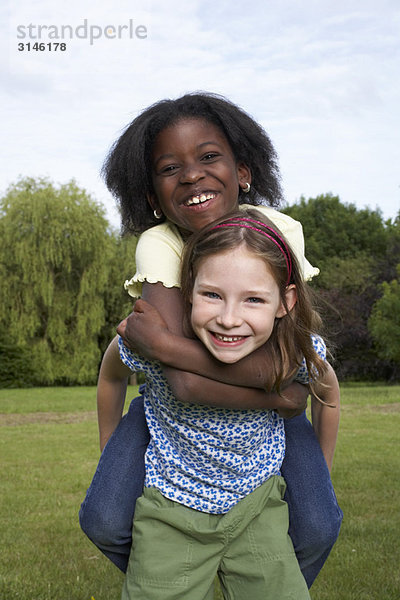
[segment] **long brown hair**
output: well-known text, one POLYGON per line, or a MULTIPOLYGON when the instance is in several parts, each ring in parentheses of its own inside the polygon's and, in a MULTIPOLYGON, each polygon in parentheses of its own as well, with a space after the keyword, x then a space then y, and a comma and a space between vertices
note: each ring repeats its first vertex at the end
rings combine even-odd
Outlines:
POLYGON ((191 297, 200 263, 208 257, 245 244, 250 251, 264 260, 271 272, 278 286, 281 300, 287 312, 284 316, 276 319, 272 335, 265 344, 266 358, 270 367, 269 389, 279 390, 283 381, 291 379, 298 369, 304 357, 310 377, 310 385, 325 373, 327 368, 326 362, 315 351, 311 337, 312 334, 318 335, 321 325, 321 318, 314 308, 311 289, 303 278, 294 253, 286 239, 277 227, 259 211, 251 209, 234 212, 212 223, 192 236, 186 245, 182 260, 181 279, 181 291, 184 303, 185 317, 190 323, 191 297), (288 310, 285 295, 286 287, 293 283, 296 288, 297 301, 292 309, 288 310))

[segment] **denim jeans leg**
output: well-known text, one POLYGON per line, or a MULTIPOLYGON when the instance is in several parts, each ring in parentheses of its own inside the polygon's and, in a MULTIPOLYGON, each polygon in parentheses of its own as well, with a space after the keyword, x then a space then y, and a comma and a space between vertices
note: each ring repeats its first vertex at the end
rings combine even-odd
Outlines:
POLYGON ((136 499, 142 494, 145 474, 144 457, 149 441, 149 434, 145 417, 143 403, 143 396, 132 400, 129 409, 108 441, 101 455, 97 469, 80 509, 79 517, 81 528, 95 545, 120 569, 125 573, 127 568, 132 540, 132 525, 136 499))
POLYGON ((281 471, 287 485, 285 499, 289 506, 289 531, 302 572, 309 588, 324 564, 339 534, 343 513, 338 505, 328 469, 319 444, 311 424, 304 413, 299 416, 285 421, 286 445, 286 452, 281 471))

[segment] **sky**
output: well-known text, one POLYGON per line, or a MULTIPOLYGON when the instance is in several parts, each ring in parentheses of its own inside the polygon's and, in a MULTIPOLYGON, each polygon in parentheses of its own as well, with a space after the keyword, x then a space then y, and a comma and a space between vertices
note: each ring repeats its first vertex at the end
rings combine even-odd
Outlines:
POLYGON ((8 0, 0 8, 0 31, 2 40, 0 101, 2 110, 0 172, 0 193, 23 176, 48 178, 60 185, 73 179, 103 205, 112 227, 120 227, 116 204, 98 174, 107 152, 127 124, 149 105, 161 99, 200 90, 222 94, 250 113, 268 132, 278 152, 286 203, 327 193, 338 195, 343 203, 353 203, 359 208, 380 209, 384 217, 394 219, 400 211, 400 3, 396 0, 260 0, 245 3, 232 0, 116 0, 111 1, 8 0), (36 42, 45 44, 43 52, 32 50, 36 42), (65 51, 55 47, 55 43, 65 43, 65 51))

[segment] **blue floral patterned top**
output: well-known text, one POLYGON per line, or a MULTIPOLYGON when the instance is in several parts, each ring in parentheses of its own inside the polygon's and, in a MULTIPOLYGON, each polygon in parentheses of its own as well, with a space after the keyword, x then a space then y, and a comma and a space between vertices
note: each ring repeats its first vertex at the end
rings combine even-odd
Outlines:
MULTIPOLYGON (((217 514, 226 513, 240 500, 273 476, 279 474, 285 451, 285 438, 283 420, 276 412, 269 410, 239 410, 218 408, 195 404, 183 403, 175 399, 158 363, 144 359, 128 349, 119 338, 120 359, 133 371, 143 371, 146 376, 146 390, 144 400, 146 417, 151 437, 145 457, 146 470, 145 487, 155 487, 167 498, 199 511, 217 514)), ((304 384, 308 382, 307 370, 303 368, 300 379, 304 384)))

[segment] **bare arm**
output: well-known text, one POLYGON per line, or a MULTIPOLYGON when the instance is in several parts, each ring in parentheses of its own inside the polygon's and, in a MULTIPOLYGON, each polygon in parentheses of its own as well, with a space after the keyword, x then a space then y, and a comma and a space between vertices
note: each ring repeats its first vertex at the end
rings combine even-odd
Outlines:
POLYGON ((333 407, 322 405, 313 395, 311 405, 312 423, 326 461, 329 469, 331 472, 338 433, 340 414, 340 392, 337 378, 333 368, 329 365, 328 370, 320 383, 325 384, 326 388, 318 384, 315 390, 316 394, 325 402, 335 406, 333 407))
POLYGON ((233 365, 225 364, 215 359, 198 340, 185 337, 183 331, 183 311, 180 292, 178 288, 166 288, 161 284, 152 284, 144 283, 143 288, 143 298, 145 302, 140 300, 136 303, 134 312, 119 325, 118 331, 123 338, 127 345, 150 359, 157 360, 173 368, 198 374, 208 378, 230 384, 265 389, 264 373, 269 369, 263 347, 233 365))
POLYGON ((104 355, 101 366, 98 380, 97 393, 97 404, 98 420, 100 443, 100 450, 102 451, 111 435, 121 420, 125 398, 128 378, 131 372, 122 362, 119 354, 117 338, 114 338, 108 347, 104 355))
POLYGON ((295 382, 290 387, 290 393, 285 390, 284 395, 280 396, 275 393, 269 393, 260 389, 234 386, 214 381, 198 375, 182 371, 181 372, 164 367, 163 371, 168 380, 175 397, 184 402, 202 404, 218 407, 234 409, 276 409, 282 417, 290 418, 299 414, 304 410, 309 391, 307 387, 295 382), (168 374, 173 370, 172 377, 168 374))
POLYGON ((246 357, 233 365, 220 362, 211 355, 199 340, 185 337, 181 331, 177 334, 172 333, 158 311, 149 303, 143 300, 138 300, 135 304, 134 310, 127 320, 127 325, 124 334, 129 346, 148 358, 159 361, 172 368, 197 374, 220 382, 247 387, 257 387, 261 389, 267 387, 264 379, 268 358, 262 347, 252 353, 250 358, 246 357))
POLYGON ((199 341, 183 337, 183 313, 180 292, 177 288, 168 289, 161 285, 144 283, 143 288, 143 297, 146 302, 139 301, 134 312, 118 326, 118 331, 129 347, 149 358, 157 360, 168 366, 163 369, 175 396, 181 401, 223 406, 233 408, 260 408, 294 410, 293 416, 304 409, 307 393, 300 384, 293 384, 285 390, 285 398, 275 393, 267 393, 262 389, 266 386, 262 375, 268 367, 265 355, 262 349, 233 365, 226 365, 214 359, 199 341), (239 390, 233 386, 242 386, 239 390))

